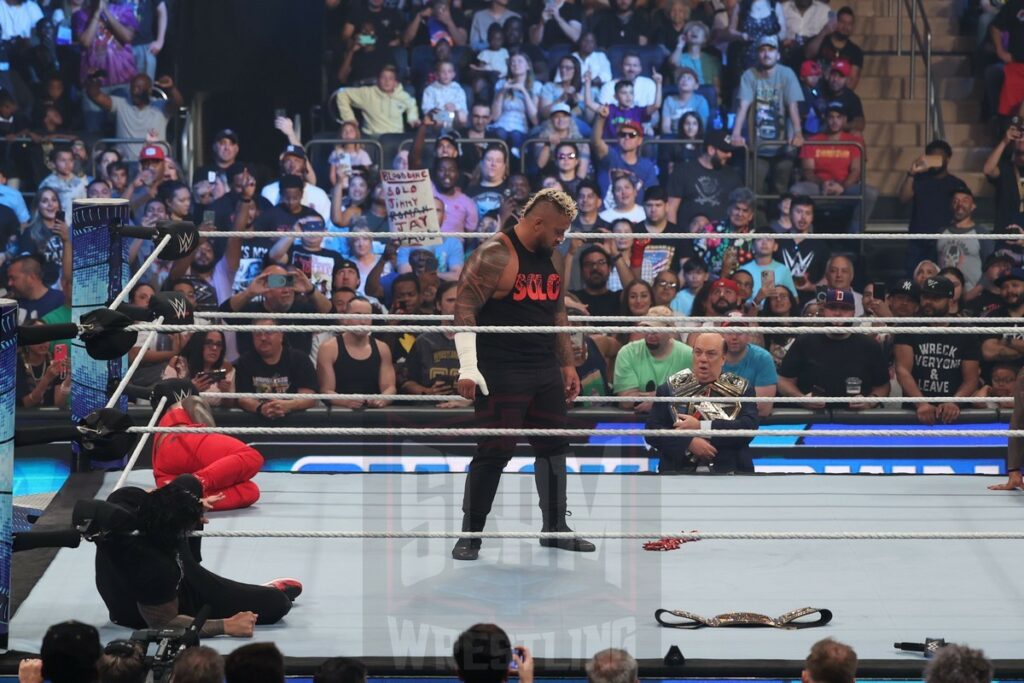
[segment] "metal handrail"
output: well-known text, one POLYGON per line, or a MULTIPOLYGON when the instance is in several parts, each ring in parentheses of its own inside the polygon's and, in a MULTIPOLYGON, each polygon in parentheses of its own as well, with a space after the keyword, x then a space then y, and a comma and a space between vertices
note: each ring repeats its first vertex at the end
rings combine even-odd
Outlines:
POLYGON ((944 134, 941 116, 941 110, 936 93, 932 75, 932 57, 933 35, 923 0, 902 0, 902 8, 898 3, 896 8, 897 22, 897 56, 903 56, 903 17, 905 9, 910 21, 909 78, 909 98, 914 99, 916 92, 916 76, 917 54, 920 50, 923 59, 925 72, 925 144, 936 138, 944 138, 944 134), (918 29, 918 14, 920 14, 922 27, 918 29))
POLYGON ((345 139, 338 138, 315 138, 306 142, 304 146, 308 157, 312 164, 313 158, 313 149, 323 146, 329 146, 333 147, 337 145, 348 144, 356 144, 373 147, 375 148, 378 164, 382 169, 385 164, 383 146, 378 140, 371 138, 345 139))
POLYGON ((181 128, 179 136, 179 144, 182 172, 188 180, 190 188, 193 180, 194 172, 194 152, 192 144, 192 124, 191 109, 187 107, 181 107, 178 113, 178 117, 181 122, 181 128))
MULTIPOLYGON (((504 148, 506 160, 510 162, 511 158, 511 152, 507 142, 500 138, 493 137, 477 139, 465 137, 459 137, 456 142, 461 146, 466 144, 487 145, 495 144, 504 148)), ((400 142, 398 149, 402 151, 406 149, 411 149, 415 142, 414 138, 406 138, 400 142)), ((431 144, 435 144, 438 138, 426 138, 424 141, 424 147, 431 144)))
MULTIPOLYGON (((811 200, 822 201, 859 202, 861 210, 861 232, 865 231, 868 217, 864 213, 864 205, 867 187, 866 148, 863 142, 848 140, 805 140, 803 146, 849 146, 858 148, 860 152, 860 192, 855 195, 811 195, 811 200)), ((751 166, 753 176, 757 179, 758 150, 765 147, 787 147, 789 142, 777 141, 764 142, 754 142, 751 166)), ((777 200, 782 196, 775 194, 761 194, 755 192, 756 200, 777 200)))

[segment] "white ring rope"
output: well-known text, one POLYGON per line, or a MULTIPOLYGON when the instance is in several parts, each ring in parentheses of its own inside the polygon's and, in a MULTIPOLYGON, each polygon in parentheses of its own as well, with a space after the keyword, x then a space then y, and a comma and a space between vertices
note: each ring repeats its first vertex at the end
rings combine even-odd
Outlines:
POLYGON ((273 436, 374 436, 411 437, 434 436, 547 437, 631 436, 687 437, 805 437, 810 436, 839 438, 848 437, 1024 437, 1024 429, 985 429, 971 430, 951 428, 925 429, 861 429, 839 430, 813 429, 724 429, 720 430, 700 429, 693 430, 625 428, 620 429, 574 428, 553 429, 527 428, 449 428, 343 427, 276 427, 254 426, 226 427, 178 427, 130 427, 127 433, 212 434, 241 435, 249 434, 273 436))
MULTIPOLYGON (((254 318, 282 320, 372 320, 395 321, 454 321, 454 315, 430 314, 406 314, 310 313, 230 312, 197 310, 193 315, 198 318, 211 319, 241 319, 250 320, 254 318)), ((745 316, 741 318, 734 316, 685 316, 680 314, 671 317, 651 315, 638 316, 626 315, 604 316, 568 315, 569 322, 613 322, 626 321, 634 323, 641 322, 664 322, 668 320, 678 320, 693 323, 718 322, 756 326, 759 322, 780 323, 807 323, 820 325, 825 318, 818 316, 781 316, 761 317, 745 316)), ((888 324, 886 320, 897 325, 915 323, 938 325, 946 323, 956 325, 969 324, 988 324, 1010 320, 1006 318, 980 317, 918 317, 895 318, 859 317, 851 319, 854 324, 888 324)), ((1021 324, 1024 325, 1024 318, 1020 318, 1021 324)))
MULTIPOLYGON (((807 239, 812 240, 919 240, 936 241, 940 239, 957 241, 974 240, 1000 240, 1016 242, 1024 241, 1024 235, 1017 233, 1000 233, 988 234, 966 233, 919 234, 915 233, 864 233, 858 234, 836 233, 766 233, 762 232, 740 233, 731 232, 713 233, 622 233, 566 232, 565 238, 604 241, 610 239, 635 239, 680 240, 725 239, 751 240, 761 238, 771 238, 777 240, 807 239)), ((415 239, 443 239, 451 237, 470 239, 485 239, 497 233, 420 231, 398 232, 378 232, 306 231, 294 233, 295 238, 312 237, 353 239, 357 238, 410 240, 415 239)), ((252 239, 262 238, 281 239, 290 233, 274 231, 199 231, 201 237, 252 239)))
MULTIPOLYGON (((983 403, 989 401, 1013 401, 1013 397, 880 397, 856 395, 832 396, 766 397, 762 396, 742 397, 707 396, 580 396, 575 399, 575 403, 622 403, 631 402, 684 403, 688 402, 735 403, 739 401, 746 403, 821 403, 844 404, 854 402, 874 402, 886 404, 919 403, 947 403, 958 404, 983 403)), ((312 400, 325 401, 336 400, 395 401, 399 402, 410 401, 428 403, 433 402, 470 401, 456 394, 440 395, 340 393, 277 393, 273 394, 246 392, 201 392, 200 396, 207 398, 267 400, 271 395, 274 400, 312 400)))
MULTIPOLYGON (((116 483, 113 490, 118 490, 124 486, 129 475, 133 470, 146 444, 149 440, 151 434, 143 434, 139 439, 116 483)), ((161 417, 168 400, 168 396, 162 396, 155 407, 152 415, 148 423, 149 428, 155 426, 161 417)))
POLYGON ((107 307, 114 311, 119 305, 125 301, 135 286, 145 275, 148 270, 157 259, 166 246, 169 244, 173 236, 167 233, 160 242, 156 244, 152 252, 143 262, 138 269, 124 286, 121 291, 107 307))
MULTIPOLYGON (((138 353, 112 394, 107 403, 106 408, 114 408, 139 367, 142 363, 145 355, 149 348, 157 337, 157 330, 152 330, 144 340, 142 344, 139 348, 138 353)), ((159 316, 154 321, 154 325, 158 326, 164 320, 163 316, 159 316)))
MULTIPOLYGON (((737 334, 737 327, 681 325, 660 327, 616 326, 574 326, 570 325, 530 326, 432 325, 279 325, 274 326, 275 332, 312 333, 346 331, 355 332, 413 334, 436 332, 455 334, 461 332, 516 334, 549 334, 578 332, 614 334, 630 334, 640 332, 645 334, 660 333, 672 334, 716 332, 737 334)), ((820 325, 805 326, 758 326, 754 328, 742 327, 766 334, 798 335, 803 334, 940 334, 989 335, 1022 334, 1024 327, 1002 326, 977 327, 903 326, 820 325)), ((203 325, 163 325, 155 322, 130 325, 125 330, 141 332, 156 331, 168 333, 210 331, 253 332, 266 330, 266 326, 249 324, 203 325)), ((250 314, 250 319, 260 319, 260 313, 250 314)), ((754 319, 734 318, 741 322, 754 319)), ((661 317, 667 322, 672 318, 661 317)))
POLYGON ((192 532, 191 536, 206 538, 305 538, 328 539, 450 539, 461 538, 484 539, 573 539, 577 538, 598 539, 678 539, 686 541, 715 540, 956 540, 1024 540, 1024 531, 925 532, 917 531, 898 532, 872 531, 859 532, 853 531, 825 532, 799 531, 764 532, 748 531, 726 532, 683 532, 571 531, 567 532, 499 531, 466 532, 460 531, 345 531, 285 530, 220 530, 192 532))

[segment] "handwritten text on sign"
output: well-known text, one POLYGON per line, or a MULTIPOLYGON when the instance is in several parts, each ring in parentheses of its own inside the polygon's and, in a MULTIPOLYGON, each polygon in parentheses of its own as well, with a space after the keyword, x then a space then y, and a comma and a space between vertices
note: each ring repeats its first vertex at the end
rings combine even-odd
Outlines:
POLYGON ((398 238, 404 246, 423 245, 436 245, 442 242, 428 170, 422 169, 416 170, 381 170, 387 211, 393 233, 435 231, 439 236, 428 238, 398 238))

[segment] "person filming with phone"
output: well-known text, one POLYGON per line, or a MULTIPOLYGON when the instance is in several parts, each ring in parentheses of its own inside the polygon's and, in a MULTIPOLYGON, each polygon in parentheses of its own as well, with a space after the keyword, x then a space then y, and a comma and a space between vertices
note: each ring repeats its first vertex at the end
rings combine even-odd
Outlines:
MULTIPOLYGON (((18 362, 16 372, 16 399, 18 408, 41 407, 65 407, 70 392, 69 349, 67 344, 56 344, 51 355, 49 341, 43 343, 23 346, 18 349, 18 362)), ((25 325, 30 326, 45 324, 39 320, 30 320, 25 325)))
MULTIPOLYGON (((243 290, 226 301, 220 308, 225 311, 253 313, 255 318, 262 313, 328 313, 332 311, 331 303, 299 268, 272 265, 267 267, 243 290)), ((289 347, 309 354, 312 346, 312 334, 289 332, 284 335, 289 347)), ((235 347, 239 356, 253 349, 253 334, 238 332, 235 336, 235 347)), ((229 347, 229 358, 235 358, 229 347)), ((248 321, 244 322, 238 324, 252 324, 248 321)))
MULTIPOLYGON (((163 374, 163 379, 179 379, 190 380, 197 392, 210 393, 233 392, 235 371, 229 362, 225 360, 226 351, 224 333, 214 330, 193 334, 177 354, 169 360, 163 374)), ((206 399, 211 406, 230 407, 232 401, 207 396, 206 399)))

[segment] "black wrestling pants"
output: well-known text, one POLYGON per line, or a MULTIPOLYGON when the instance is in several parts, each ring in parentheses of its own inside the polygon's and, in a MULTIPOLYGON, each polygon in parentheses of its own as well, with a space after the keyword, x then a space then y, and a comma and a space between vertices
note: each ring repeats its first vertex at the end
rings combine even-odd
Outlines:
MULTIPOLYGON (((565 428, 567 410, 562 376, 558 367, 528 368, 492 365, 480 368, 490 392, 486 397, 478 390, 475 404, 476 426, 490 428, 565 428)), ((470 464, 465 486, 463 505, 463 531, 482 531, 496 494, 502 471, 511 458, 517 441, 517 437, 479 437, 477 453, 470 464)), ((535 453, 535 482, 539 497, 543 520, 543 530, 566 530, 566 482, 565 457, 569 449, 568 437, 531 437, 529 441, 535 453)))
MULTIPOLYGON (((182 544, 180 555, 183 578, 178 589, 179 615, 195 616, 204 604, 211 607, 210 619, 225 619, 245 610, 258 614, 257 625, 275 624, 291 610, 291 602, 284 592, 276 588, 242 583, 219 576, 201 566, 188 549, 186 544, 182 544)), ((115 602, 108 600, 107 604, 112 623, 131 628, 146 628, 147 624, 143 620, 135 603, 129 599, 122 599, 115 602)))

